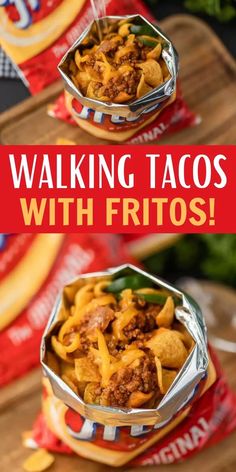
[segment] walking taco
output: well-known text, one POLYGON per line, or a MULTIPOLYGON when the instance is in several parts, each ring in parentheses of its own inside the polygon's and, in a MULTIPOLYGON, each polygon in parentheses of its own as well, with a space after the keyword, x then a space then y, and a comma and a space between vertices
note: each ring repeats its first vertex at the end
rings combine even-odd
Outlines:
POLYGON ((66 286, 51 316, 42 341, 41 358, 46 378, 43 406, 45 418, 49 429, 69 447, 81 456, 116 466, 129 462, 163 437, 184 419, 196 402, 215 380, 215 371, 207 351, 206 330, 200 309, 194 301, 171 285, 131 265, 125 265, 102 273, 83 275, 66 286))
POLYGON ((59 69, 65 81, 67 91, 66 96, 67 106, 72 116, 80 127, 98 137, 115 141, 123 141, 128 139, 144 127, 155 120, 162 110, 175 101, 176 95, 176 82, 178 66, 178 58, 172 44, 162 31, 140 15, 120 17, 109 16, 95 20, 84 32, 66 54, 59 64, 59 69))

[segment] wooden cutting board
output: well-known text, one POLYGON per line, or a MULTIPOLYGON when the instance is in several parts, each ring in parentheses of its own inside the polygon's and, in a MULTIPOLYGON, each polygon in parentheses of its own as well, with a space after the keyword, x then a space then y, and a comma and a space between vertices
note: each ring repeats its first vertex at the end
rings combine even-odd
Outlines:
MULTIPOLYGON (((164 31, 168 34, 175 44, 180 56, 180 63, 181 67, 180 74, 184 95, 191 109, 202 117, 202 123, 194 128, 190 128, 179 133, 163 139, 161 143, 178 144, 236 144, 236 108, 235 104, 236 90, 236 63, 210 28, 204 22, 189 15, 175 15, 164 20, 161 25, 164 31)), ((63 87, 62 82, 58 81, 40 94, 23 102, 19 105, 4 113, 0 118, 0 143, 5 144, 55 144, 56 140, 61 137, 73 140, 78 144, 90 144, 107 143, 91 136, 78 128, 69 125, 51 118, 46 114, 47 105, 55 99, 63 87)))
MULTIPOLYGON (((32 423, 40 408, 40 389, 41 391, 40 379, 41 373, 39 369, 32 372, 20 380, 1 390, 0 395, 0 468, 1 472, 22 472, 22 463, 32 452, 22 447, 21 438, 22 432, 28 430, 32 427, 32 423)), ((220 443, 205 450, 197 454, 191 459, 179 465, 147 467, 143 467, 132 469, 138 472, 186 472, 198 470, 202 472, 235 472, 236 468, 236 431, 220 443)), ((112 470, 117 470, 117 472, 131 472, 131 469, 124 467, 116 469, 77 457, 67 456, 57 454, 55 457, 55 463, 50 469, 51 472, 108 472, 112 470)), ((222 300, 224 300, 224 312, 231 313, 236 313, 236 292, 226 287, 207 282, 202 285, 202 289, 212 296, 213 296, 218 308, 222 305, 222 300), (219 304, 219 297, 221 301, 219 304)), ((236 354, 218 352, 220 359, 229 382, 232 388, 236 391, 236 373, 235 369, 236 361, 236 354)), ((222 330, 221 336, 225 336, 230 328, 230 324, 226 322, 222 330)))

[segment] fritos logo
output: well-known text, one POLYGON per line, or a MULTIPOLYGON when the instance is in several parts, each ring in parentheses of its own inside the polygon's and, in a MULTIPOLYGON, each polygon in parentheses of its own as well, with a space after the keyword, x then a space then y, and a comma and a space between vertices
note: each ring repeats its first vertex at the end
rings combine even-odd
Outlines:
POLYGON ((42 19, 52 12, 63 0, 0 0, 0 7, 5 7, 9 18, 14 24, 16 28, 21 29, 27 29, 32 24, 42 19))
POLYGON ((73 98, 72 102, 72 106, 73 112, 78 118, 89 121, 94 125, 108 130, 109 131, 124 131, 124 129, 129 129, 133 127, 135 128, 149 119, 151 115, 157 113, 158 109, 163 105, 163 102, 155 104, 148 108, 142 111, 139 116, 129 117, 125 118, 118 115, 109 115, 82 105, 79 101, 73 98))
POLYGON ((101 447, 108 447, 112 449, 123 451, 129 451, 135 449, 138 445, 142 444, 148 440, 152 434, 156 434, 157 427, 149 427, 142 425, 134 425, 130 427, 117 427, 105 426, 83 418, 80 415, 69 408, 66 413, 65 420, 68 434, 77 440, 82 440, 92 442, 101 447))
POLYGON ((1 251, 5 248, 7 240, 7 234, 2 234, 4 233, 0 234, 0 251, 1 251))
POLYGON ((16 12, 12 11, 12 12, 15 17, 14 13, 17 13, 18 19, 13 20, 16 27, 20 29, 26 29, 32 22, 32 11, 36 11, 39 10, 40 6, 40 0, 28 0, 26 4, 26 0, 0 0, 0 6, 3 6, 8 7, 13 6, 15 11, 16 12))

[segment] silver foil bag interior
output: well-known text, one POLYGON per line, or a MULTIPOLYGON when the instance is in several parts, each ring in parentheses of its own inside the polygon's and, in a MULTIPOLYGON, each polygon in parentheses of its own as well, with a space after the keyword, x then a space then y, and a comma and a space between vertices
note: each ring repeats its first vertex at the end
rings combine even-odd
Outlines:
POLYGON ((126 275, 131 275, 136 273, 141 274, 152 280, 157 287, 165 289, 179 301, 175 309, 175 316, 187 329, 195 341, 195 345, 177 376, 168 391, 162 399, 156 409, 135 409, 107 407, 90 404, 85 404, 83 400, 57 375, 48 366, 45 361, 51 334, 61 324, 60 317, 60 311, 63 293, 61 295, 55 305, 44 333, 41 344, 41 361, 44 373, 49 380, 51 384, 54 394, 67 405, 87 419, 104 425, 113 426, 156 425, 156 428, 162 427, 167 422, 192 400, 195 394, 199 383, 207 374, 208 360, 206 328, 202 314, 200 309, 196 302, 186 294, 159 278, 151 275, 132 265, 127 264, 101 272, 86 274, 82 275, 65 287, 69 287, 79 280, 87 278, 96 277, 100 278, 110 276, 115 278, 126 275))
POLYGON ((66 90, 71 94, 83 105, 89 108, 106 114, 115 115, 128 118, 140 116, 144 110, 149 112, 154 107, 168 100, 176 90, 176 83, 178 71, 178 55, 171 42, 159 27, 151 23, 141 15, 130 15, 128 16, 110 16, 101 18, 94 20, 74 43, 61 60, 58 66, 59 71, 65 83, 66 90), (171 76, 168 80, 144 96, 127 104, 123 104, 107 103, 89 98, 82 95, 82 94, 75 85, 70 77, 69 68, 70 59, 74 57, 75 51, 82 42, 91 32, 95 27, 99 32, 105 23, 123 20, 125 17, 135 24, 142 25, 147 25, 153 29, 156 34, 160 37, 163 46, 162 53, 162 58, 166 64, 171 76))

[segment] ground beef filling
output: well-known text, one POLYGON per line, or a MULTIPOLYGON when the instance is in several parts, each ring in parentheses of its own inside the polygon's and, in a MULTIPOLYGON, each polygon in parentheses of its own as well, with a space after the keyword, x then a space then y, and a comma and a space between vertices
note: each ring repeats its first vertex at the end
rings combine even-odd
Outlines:
POLYGON ((86 66, 90 67, 94 67, 96 63, 97 60, 95 55, 91 54, 87 60, 85 64, 86 64, 86 66))
POLYGON ((124 92, 131 96, 133 96, 136 92, 137 86, 139 82, 141 73, 139 72, 141 71, 131 71, 129 72, 117 77, 111 78, 108 82, 107 86, 104 87, 104 95, 109 97, 112 101, 113 100, 120 94, 118 93, 124 92))
POLYGON ((138 315, 133 318, 123 331, 128 340, 143 339, 145 338, 145 333, 148 333, 148 331, 153 331, 154 328, 155 330, 156 325, 156 321, 155 317, 153 313, 145 313, 144 317, 143 314, 139 313, 138 315))
POLYGON ((159 311, 160 311, 158 306, 150 306, 147 310, 142 313, 140 313, 132 319, 128 325, 124 329, 124 334, 128 340, 147 340, 146 334, 153 331, 156 327, 156 317, 159 311))
POLYGON ((140 80, 141 71, 137 70, 126 72, 124 74, 113 77, 108 81, 106 85, 102 85, 102 83, 98 82, 94 85, 94 90, 98 98, 103 96, 107 97, 111 100, 115 100, 118 95, 123 92, 131 96, 135 95, 138 84, 140 80))
POLYGON ((101 404, 112 404, 113 406, 124 407, 127 403, 131 393, 139 391, 145 393, 155 392, 158 388, 157 382, 156 369, 154 359, 149 358, 148 356, 144 356, 144 358, 139 359, 138 365, 134 368, 130 367, 120 369, 120 371, 113 375, 108 386, 101 391, 101 404))
POLYGON ((103 333, 107 329, 110 322, 114 320, 115 316, 114 310, 108 306, 98 306, 92 313, 88 312, 83 319, 83 322, 79 326, 80 340, 81 346, 86 353, 91 345, 97 345, 96 340, 94 343, 94 333, 96 338, 95 330, 98 329, 103 333))
MULTIPOLYGON (((68 349, 67 357, 68 361, 75 360, 75 372, 73 378, 68 375, 72 372, 67 368, 64 373, 64 377, 69 379, 74 389, 86 402, 104 406, 111 406, 123 408, 140 408, 153 408, 163 396, 158 385, 157 365, 154 353, 147 343, 158 328, 157 317, 163 306, 146 301, 144 296, 128 289, 120 294, 114 294, 105 307, 99 303, 106 303, 106 296, 96 303, 90 305, 89 311, 83 315, 81 321, 69 329, 63 337, 63 345, 68 346, 78 340, 77 349, 70 353, 68 349), (129 311, 129 323, 125 326, 125 313, 129 311)), ((69 368, 73 369, 71 361, 69 368)))
POLYGON ((119 46, 122 46, 124 41, 120 38, 117 40, 107 39, 102 42, 98 49, 98 51, 111 56, 112 57, 113 57, 115 52, 118 50, 119 46))
POLYGON ((115 100, 118 95, 123 92, 132 97, 136 95, 137 88, 141 77, 141 71, 138 67, 139 64, 147 59, 147 53, 152 49, 145 46, 137 40, 134 44, 136 49, 121 56, 117 62, 115 60, 115 53, 124 47, 123 41, 122 39, 118 41, 104 40, 95 53, 90 55, 85 63, 85 70, 86 66, 94 69, 98 76, 98 81, 93 85, 94 91, 98 99, 101 97, 106 97, 111 101, 115 100), (99 81, 99 77, 101 77, 102 69, 98 62, 101 53, 105 54, 109 57, 109 62, 113 69, 119 71, 120 67, 126 64, 133 67, 133 71, 129 71, 111 78, 108 81, 106 85, 99 81))
MULTIPOLYGON (((143 357, 135 361, 131 366, 122 368, 111 377, 108 387, 103 388, 98 384, 94 391, 94 396, 100 405, 111 405, 119 407, 123 407, 127 406, 130 395, 134 392, 141 392, 146 394, 152 392, 155 396, 159 391, 157 381, 155 360, 151 353, 146 351, 143 357)), ((121 353, 132 343, 137 348, 144 348, 144 344, 151 335, 156 326, 156 322, 155 318, 159 310, 158 306, 150 305, 146 310, 134 317, 123 331, 126 339, 118 343, 111 333, 107 339, 108 350, 112 356, 117 357, 121 353)), ((79 329, 83 350, 89 353, 89 346, 97 347, 97 342, 93 340, 92 332, 97 328, 104 332, 108 333, 110 324, 115 318, 115 312, 112 308, 107 306, 103 307, 96 307, 96 313, 87 313, 79 329)))

